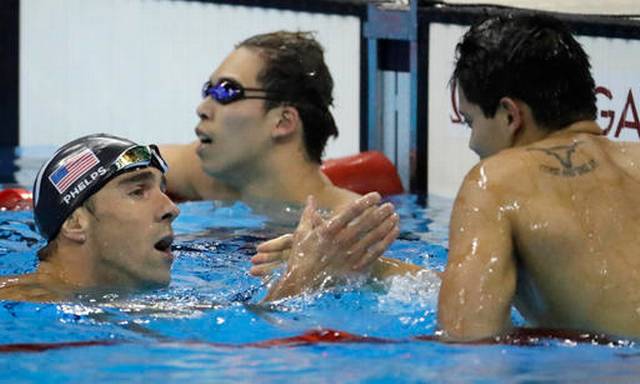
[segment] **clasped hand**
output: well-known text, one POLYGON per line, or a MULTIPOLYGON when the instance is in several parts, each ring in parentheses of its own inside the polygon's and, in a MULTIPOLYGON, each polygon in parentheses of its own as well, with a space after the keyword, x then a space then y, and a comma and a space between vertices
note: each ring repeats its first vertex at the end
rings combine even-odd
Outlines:
POLYGON ((325 219, 318 213, 314 197, 309 197, 299 224, 294 233, 285 235, 261 244, 257 248, 258 253, 251 260, 255 264, 250 273, 257 276, 264 276, 283 261, 287 262, 286 273, 270 293, 270 299, 298 294, 303 290, 318 288, 327 282, 357 274, 366 274, 372 265, 396 238, 399 232, 397 215, 392 204, 388 203, 378 205, 381 199, 379 193, 370 193, 356 200, 330 219, 325 219))

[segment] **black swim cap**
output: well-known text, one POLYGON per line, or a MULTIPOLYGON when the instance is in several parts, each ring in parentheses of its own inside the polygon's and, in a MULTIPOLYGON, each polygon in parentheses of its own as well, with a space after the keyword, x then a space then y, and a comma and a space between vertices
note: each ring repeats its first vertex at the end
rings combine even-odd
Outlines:
POLYGON ((56 151, 52 158, 42 166, 35 180, 33 191, 34 217, 39 230, 48 241, 54 239, 63 223, 70 214, 114 177, 125 172, 144 167, 154 166, 165 174, 167 167, 155 145, 142 146, 123 138, 105 134, 95 134, 80 138, 68 143, 56 151))

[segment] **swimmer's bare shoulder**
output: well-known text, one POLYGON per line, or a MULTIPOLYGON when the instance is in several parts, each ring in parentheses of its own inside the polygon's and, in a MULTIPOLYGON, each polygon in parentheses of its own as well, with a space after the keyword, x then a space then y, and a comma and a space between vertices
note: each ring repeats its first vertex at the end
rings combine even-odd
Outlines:
POLYGON ((469 170, 465 177, 456 197, 456 199, 464 198, 467 194, 474 193, 491 194, 492 198, 498 200, 502 200, 514 195, 525 194, 531 189, 532 185, 531 173, 536 170, 536 165, 532 163, 525 150, 514 148, 503 150, 497 154, 482 160, 469 170))
POLYGON ((338 212, 344 209, 351 203, 361 197, 361 195, 346 189, 341 188, 334 185, 329 186, 329 192, 324 196, 318 197, 319 205, 323 207, 327 207, 334 212, 338 212))
POLYGON ((550 137, 527 146, 507 149, 488 159, 484 163, 485 174, 491 174, 491 186, 505 198, 529 198, 536 201, 564 205, 575 205, 574 199, 581 191, 593 197, 599 197, 591 202, 599 205, 615 195, 626 194, 631 196, 630 192, 635 191, 640 185, 640 144, 627 142, 613 142, 604 136, 589 134, 570 134, 550 137))
POLYGON ((636 142, 631 142, 619 141, 615 142, 607 140, 604 150, 611 161, 617 167, 626 173, 626 175, 635 180, 640 180, 640 143, 636 142))
POLYGON ((167 179, 167 193, 173 198, 180 201, 205 200, 236 200, 238 196, 234 190, 215 178, 206 174, 202 169, 200 158, 197 156, 196 149, 198 142, 194 142, 189 144, 169 144, 160 146, 160 150, 163 157, 169 166, 169 169, 166 175, 167 179))
POLYGON ((22 301, 35 302, 48 302, 60 300, 62 298, 59 294, 41 285, 34 273, 29 275, 15 276, 5 276, 0 279, 0 300, 22 301))
MULTIPOLYGON (((612 142, 602 136, 577 134, 546 139, 524 147, 506 150, 484 161, 470 173, 472 185, 486 184, 486 192, 492 194, 497 212, 488 211, 483 214, 506 217, 513 238, 514 254, 521 263, 518 273, 519 287, 516 300, 518 308, 535 324, 542 326, 558 326, 591 329, 613 334, 640 335, 640 325, 637 321, 636 309, 640 306, 640 296, 636 293, 640 278, 636 272, 640 269, 640 261, 637 257, 637 240, 640 236, 640 230, 636 224, 640 221, 640 171, 638 167, 640 148, 637 144, 612 142), (616 284, 607 284, 607 277, 616 284)), ((465 227, 477 234, 480 243, 483 238, 472 228, 465 227)), ((483 221, 479 226, 487 227, 483 221)))

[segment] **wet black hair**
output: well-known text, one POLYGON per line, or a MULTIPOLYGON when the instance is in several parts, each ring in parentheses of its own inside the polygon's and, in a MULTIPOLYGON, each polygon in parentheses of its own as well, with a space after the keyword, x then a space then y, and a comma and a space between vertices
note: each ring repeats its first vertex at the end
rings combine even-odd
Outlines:
POLYGON ((333 105, 333 79, 324 60, 323 48, 310 32, 298 32, 279 31, 253 36, 241 42, 236 46, 257 50, 265 62, 264 66, 257 78, 263 88, 276 91, 282 95, 282 101, 267 100, 264 107, 268 110, 281 105, 290 105, 297 109, 303 124, 303 134, 305 149, 310 160, 320 164, 327 141, 330 136, 338 137, 338 130, 333 116, 329 108, 333 105))
POLYGON ((588 56, 572 35, 566 24, 555 17, 542 13, 511 13, 485 18, 471 27, 456 48, 456 65, 451 81, 461 88, 469 102, 479 105, 486 117, 494 117, 501 97, 509 97, 523 101, 531 108, 536 123, 547 130, 558 130, 574 122, 582 120, 595 120, 597 110, 596 106, 595 87, 588 56))

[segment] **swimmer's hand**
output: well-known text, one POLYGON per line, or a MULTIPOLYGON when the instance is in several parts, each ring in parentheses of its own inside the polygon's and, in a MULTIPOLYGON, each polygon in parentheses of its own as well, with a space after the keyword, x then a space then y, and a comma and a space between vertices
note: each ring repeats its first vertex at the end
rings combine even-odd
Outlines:
POLYGON ((249 271, 250 274, 257 277, 264 277, 274 273, 272 272, 288 260, 290 250, 293 243, 293 234, 287 234, 259 244, 256 249, 257 253, 251 258, 251 262, 254 264, 249 271))
POLYGON ((324 220, 317 211, 314 197, 309 198, 299 224, 290 240, 280 238, 280 245, 290 241, 291 248, 289 252, 287 270, 281 280, 275 284, 264 301, 271 301, 299 294, 306 290, 317 289, 351 275, 367 272, 372 263, 376 261, 396 238, 399 232, 398 223, 398 216, 394 211, 393 205, 389 203, 378 206, 381 198, 378 193, 370 193, 355 201, 333 218, 324 220))

